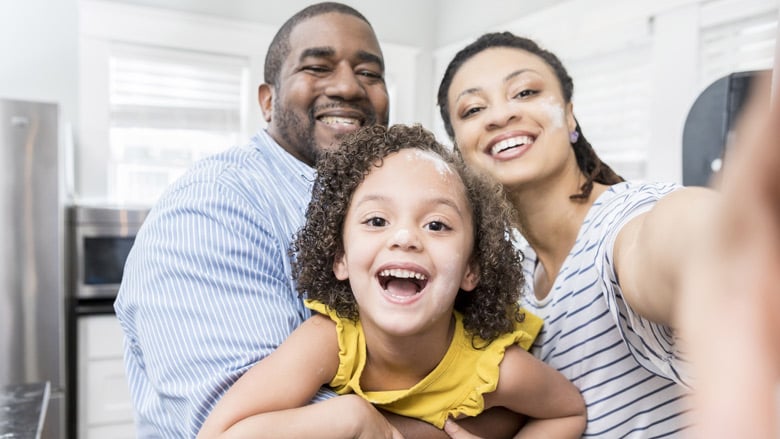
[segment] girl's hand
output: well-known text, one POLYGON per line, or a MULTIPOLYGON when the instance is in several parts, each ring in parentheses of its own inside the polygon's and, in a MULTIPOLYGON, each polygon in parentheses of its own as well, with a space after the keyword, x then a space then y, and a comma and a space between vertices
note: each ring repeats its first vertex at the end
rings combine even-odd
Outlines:
POLYGON ((334 398, 332 402, 341 406, 336 413, 342 413, 343 419, 350 424, 351 437, 357 439, 372 439, 376 438, 397 439, 404 439, 400 432, 388 422, 386 418, 372 405, 361 397, 353 394, 348 394, 334 398))

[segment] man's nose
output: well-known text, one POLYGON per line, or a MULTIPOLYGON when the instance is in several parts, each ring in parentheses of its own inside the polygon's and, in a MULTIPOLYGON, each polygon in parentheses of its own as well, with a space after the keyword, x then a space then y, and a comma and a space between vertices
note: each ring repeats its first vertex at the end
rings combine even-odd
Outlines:
POLYGON ((339 64, 332 73, 328 79, 327 85, 325 89, 325 94, 332 98, 338 98, 344 100, 352 100, 365 98, 367 94, 363 84, 357 74, 350 65, 343 64, 339 64))

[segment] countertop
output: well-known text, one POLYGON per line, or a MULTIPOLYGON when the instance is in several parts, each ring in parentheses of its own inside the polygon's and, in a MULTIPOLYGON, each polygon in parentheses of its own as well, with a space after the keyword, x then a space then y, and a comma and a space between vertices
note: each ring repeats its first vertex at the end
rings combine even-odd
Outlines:
POLYGON ((50 386, 49 382, 4 386, 0 386, 0 439, 32 439, 39 438, 41 433, 49 399, 50 386))

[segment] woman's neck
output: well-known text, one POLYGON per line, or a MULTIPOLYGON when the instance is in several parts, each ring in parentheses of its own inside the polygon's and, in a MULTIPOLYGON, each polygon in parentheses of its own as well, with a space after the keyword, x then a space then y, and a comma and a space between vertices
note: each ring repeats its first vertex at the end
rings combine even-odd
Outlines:
POLYGON ((518 229, 536 253, 538 263, 534 281, 536 296, 541 299, 546 296, 575 242, 582 224, 595 199, 608 187, 595 182, 590 196, 584 200, 571 200, 570 195, 580 192, 581 180, 575 184, 561 184, 539 188, 524 187, 510 191, 508 196, 517 211, 518 229))

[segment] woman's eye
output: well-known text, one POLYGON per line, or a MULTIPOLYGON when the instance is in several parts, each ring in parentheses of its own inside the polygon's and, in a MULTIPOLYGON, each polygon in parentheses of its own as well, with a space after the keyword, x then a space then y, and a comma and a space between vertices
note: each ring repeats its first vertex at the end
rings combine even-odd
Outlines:
POLYGON ((451 229, 445 223, 438 221, 433 221, 427 224, 427 228, 432 231, 445 231, 451 229))
POLYGON ((525 98, 529 97, 538 93, 538 91, 536 90, 528 89, 524 89, 515 95, 515 98, 525 98))
POLYGON ((462 112, 461 116, 462 118, 466 118, 477 113, 483 109, 480 107, 471 107, 462 112))

